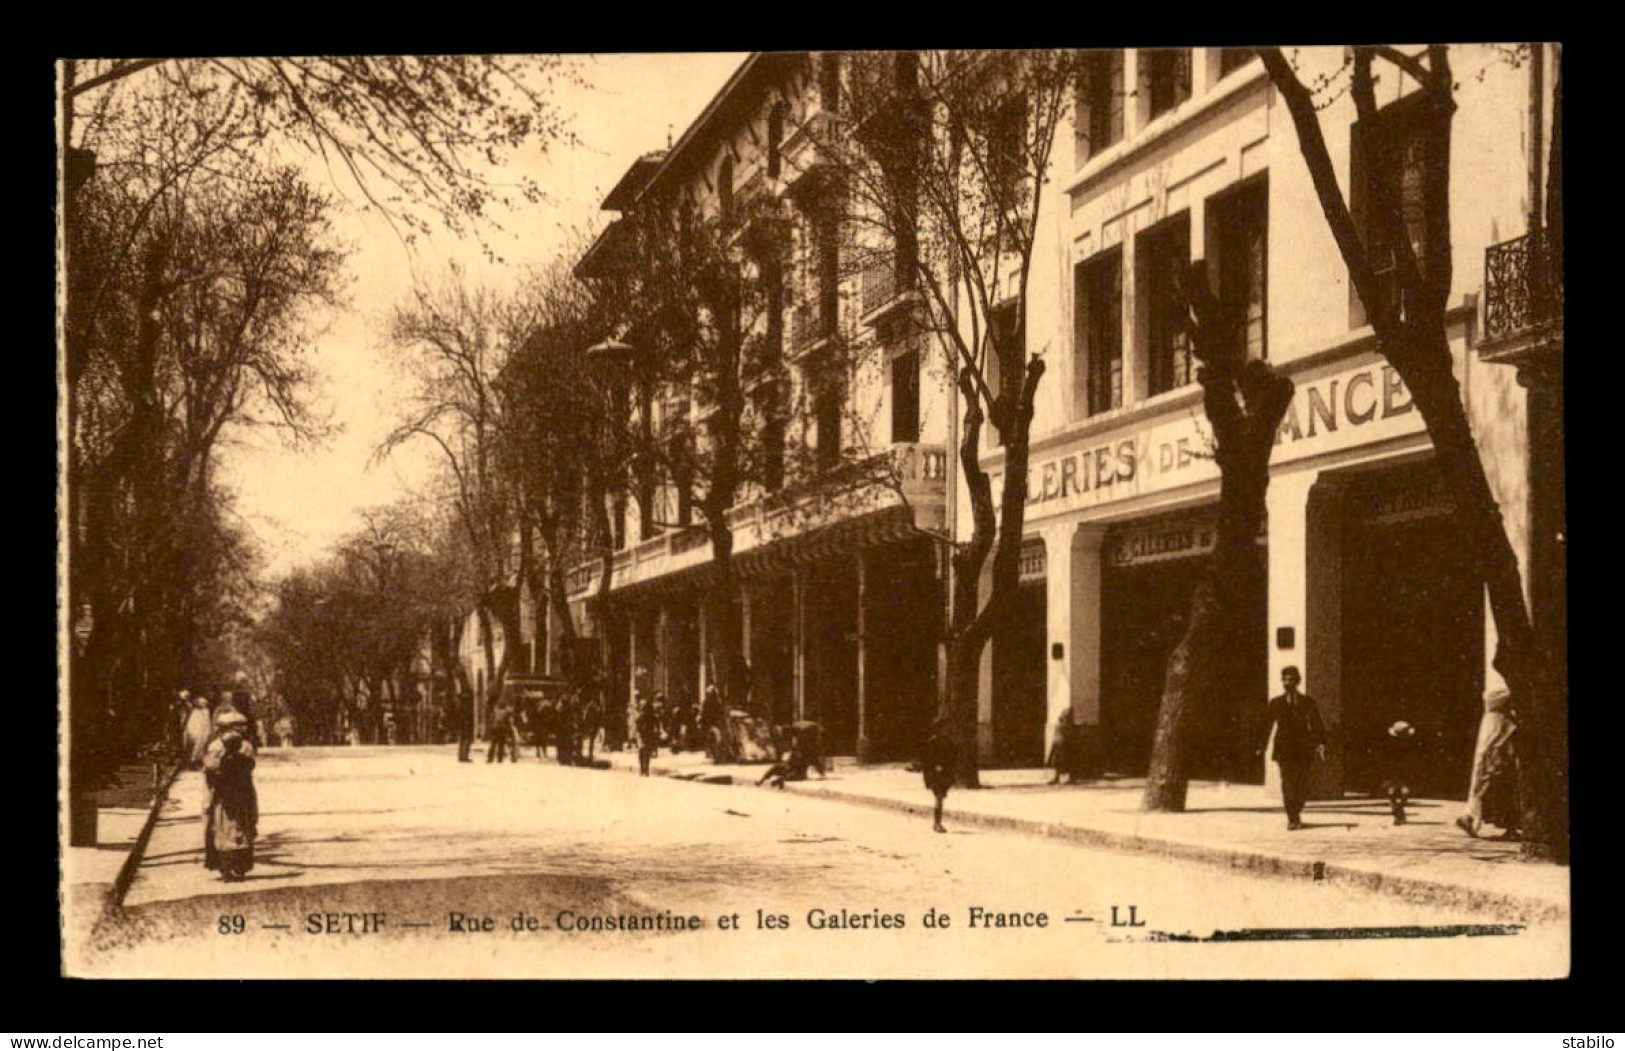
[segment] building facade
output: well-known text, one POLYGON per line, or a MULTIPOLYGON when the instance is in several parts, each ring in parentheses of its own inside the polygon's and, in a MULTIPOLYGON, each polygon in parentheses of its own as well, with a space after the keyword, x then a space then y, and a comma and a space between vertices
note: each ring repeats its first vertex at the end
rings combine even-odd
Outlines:
MULTIPOLYGON (((822 722, 832 751, 866 760, 911 757, 936 704, 947 488, 945 385, 906 319, 910 299, 898 260, 856 245, 820 138, 833 126, 845 72, 840 54, 756 54, 747 60, 690 128, 669 148, 639 158, 603 203, 618 215, 576 267, 585 281, 612 278, 631 225, 661 214, 685 213, 728 233, 764 307, 744 322, 772 368, 744 386, 756 465, 729 515, 751 707, 778 724, 808 718, 822 722), (753 240, 771 238, 772 266, 754 257, 753 240), (754 410, 771 399, 791 408, 781 416, 754 410)), ((713 544, 684 487, 664 477, 611 498, 615 551, 608 601, 596 603, 602 566, 588 562, 572 575, 571 600, 579 623, 603 648, 615 708, 628 701, 639 680, 671 701, 698 701, 708 684, 721 680, 704 605, 713 544)), ((712 410, 703 391, 670 386, 646 392, 638 411, 681 420, 702 436, 712 410)))
MULTIPOLYGON (((1095 744, 1106 771, 1145 772, 1166 665, 1212 542, 1219 483, 1189 345, 1175 317, 1174 265, 1204 260, 1213 288, 1237 310, 1248 355, 1271 362, 1297 384, 1272 457, 1266 528, 1258 538, 1255 615, 1235 628, 1233 690, 1199 727, 1193 775, 1244 781, 1264 779, 1249 730, 1255 707, 1275 691, 1283 666, 1299 666, 1335 741, 1323 790, 1372 788, 1377 779, 1372 752, 1389 723, 1404 718, 1421 728, 1433 757, 1418 792, 1462 796, 1485 687, 1500 684, 1484 594, 1463 562, 1423 422, 1404 383, 1380 355, 1315 194, 1288 111, 1248 49, 1194 48, 1094 52, 1079 86, 1073 149, 1057 149, 1047 293, 1032 296, 1027 330, 1052 349, 1034 424, 1028 491, 1023 625, 985 655, 981 712, 985 757, 1036 763, 1054 718, 1067 707, 1095 744)), ((1450 192, 1454 263, 1448 334, 1474 432, 1521 565, 1531 565, 1530 393, 1485 351, 1486 250, 1528 230, 1550 140, 1531 121, 1553 122, 1529 63, 1508 62, 1503 49, 1458 46, 1450 192)), ((1400 193, 1414 192, 1413 160, 1364 154, 1353 104, 1345 93, 1320 114, 1328 145, 1357 217, 1370 179, 1398 178, 1400 193)), ((1344 48, 1305 48, 1294 53, 1304 83, 1347 73, 1344 48)), ((1390 68, 1377 81, 1381 117, 1401 118, 1416 86, 1390 68)), ((1542 520, 1549 548, 1561 527, 1561 506, 1542 520)), ((997 472, 1001 451, 990 447, 983 464, 997 472)))
MULTIPOLYGON (((985 765, 1039 765, 1058 715, 1070 710, 1104 772, 1144 773, 1167 664, 1214 540, 1219 478, 1174 281, 1180 266, 1198 259, 1239 321, 1234 339, 1293 379, 1297 390, 1278 435, 1246 622, 1234 625, 1232 690, 1198 726, 1194 776, 1258 782, 1266 776, 1249 727, 1286 665, 1298 666, 1334 737, 1322 791, 1373 787, 1373 748, 1394 719, 1419 726, 1433 758, 1416 790, 1445 797, 1462 795, 1484 689, 1496 686, 1494 625, 1454 537, 1453 512, 1411 392, 1382 357, 1322 212, 1286 109, 1251 49, 1189 48, 1090 51, 1044 190, 1023 337, 1047 357, 1032 429, 1021 592, 1013 622, 983 653, 977 744, 985 765)), ((777 721, 811 717, 825 723, 835 749, 868 760, 912 758, 938 697, 949 541, 967 540, 968 496, 954 475, 955 397, 910 319, 906 265, 854 243, 819 202, 833 191, 817 145, 838 111, 843 55, 753 54, 678 141, 635 162, 604 203, 619 215, 578 266, 585 279, 616 264, 615 241, 655 202, 677 199, 712 217, 760 199, 779 206, 788 264, 761 330, 783 355, 797 408, 780 438, 791 454, 780 477, 757 477, 731 514, 752 702, 777 721), (830 482, 880 458, 897 465, 898 485, 858 484, 856 499, 829 502, 830 482), (832 384, 820 353, 845 347, 832 384)), ((1472 427, 1530 590, 1538 630, 1561 662, 1564 634, 1559 173, 1548 170, 1561 120, 1555 97, 1557 49, 1452 48, 1458 84, 1452 130, 1450 344, 1472 427)), ((594 604, 600 566, 583 564, 572 577, 572 609, 607 657, 614 699, 629 699, 640 668, 654 691, 695 699, 715 677, 701 598, 712 549, 684 494, 664 483, 618 496, 610 601, 594 604)), ((1304 83, 1331 82, 1321 126, 1356 219, 1377 178, 1416 193, 1416 158, 1371 155, 1340 77, 1348 74, 1343 47, 1291 51, 1304 83)), ((1404 121, 1417 86, 1391 67, 1376 82, 1381 120, 1404 121)), ((654 411, 704 416, 693 391, 666 390, 654 411)), ((998 486, 1004 452, 990 436, 981 461, 998 486)))

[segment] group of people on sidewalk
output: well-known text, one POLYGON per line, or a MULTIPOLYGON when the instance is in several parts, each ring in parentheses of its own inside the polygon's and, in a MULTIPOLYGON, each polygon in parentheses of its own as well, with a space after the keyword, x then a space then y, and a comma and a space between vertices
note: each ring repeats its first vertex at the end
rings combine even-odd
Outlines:
MULTIPOLYGON (((250 711, 247 690, 234 690, 230 698, 213 705, 207 697, 184 688, 177 691, 174 706, 178 760, 183 769, 203 772, 203 865, 228 882, 241 881, 254 866, 254 849, 258 834, 258 806, 253 774, 261 735, 250 711)), ((291 739, 291 731, 276 730, 282 739, 291 739)))
MULTIPOLYGON (((1313 791, 1315 764, 1326 760, 1328 736, 1317 702, 1303 691, 1300 669, 1290 665, 1281 671, 1282 692, 1263 704, 1260 726, 1254 727, 1250 754, 1260 762, 1266 750, 1279 771, 1283 807, 1290 832, 1304 829, 1303 810, 1313 791)), ((648 691, 641 677, 635 686, 628 721, 630 744, 637 751, 639 775, 647 777, 661 746, 674 750, 704 748, 713 763, 728 763, 741 759, 736 730, 727 712, 715 684, 707 687, 700 707, 669 704, 661 693, 648 691)), ((1509 839, 1518 837, 1517 772, 1513 740, 1517 724, 1506 689, 1495 689, 1485 694, 1485 708, 1477 740, 1466 807, 1454 823, 1470 836, 1479 837, 1487 824, 1498 826, 1509 839)), ((827 777, 828 764, 822 725, 804 720, 771 729, 772 761, 756 782, 782 789, 787 782, 806 780, 811 769, 827 777)), ((1408 720, 1396 720, 1385 731, 1378 756, 1383 786, 1395 826, 1405 824, 1422 738, 1408 720)), ((944 801, 959 776, 960 746, 946 717, 937 717, 922 745, 918 766, 935 801, 932 828, 941 832, 944 801)), ((1099 767, 1098 742, 1091 741, 1066 708, 1058 718, 1046 764, 1054 771, 1049 784, 1088 778, 1099 767)), ((500 697, 494 710, 487 762, 516 757, 523 719, 509 701, 500 697)), ((458 732, 458 760, 467 763, 473 736, 470 700, 460 693, 453 712, 458 732)))
MULTIPOLYGON (((1475 746, 1466 807, 1454 823, 1470 836, 1477 837, 1487 822, 1500 827, 1505 838, 1518 838, 1517 771, 1513 739, 1517 727, 1508 690, 1497 688, 1484 694, 1484 709, 1475 746)), ((1303 829, 1302 810, 1310 792, 1313 761, 1326 759, 1327 736, 1316 702, 1301 690, 1301 672, 1290 665, 1282 670, 1283 693, 1269 700, 1265 714, 1266 730, 1274 730, 1272 757, 1279 767, 1283 802, 1289 830, 1303 829)), ((1383 786, 1395 826, 1407 824, 1407 811, 1420 750, 1420 738, 1414 725, 1403 718, 1390 724, 1385 731, 1379 758, 1383 786)), ((1256 745, 1260 755, 1265 744, 1256 745)))
POLYGON ((254 849, 258 834, 258 806, 253 774, 257 758, 251 718, 231 701, 223 701, 211 711, 208 700, 201 695, 193 699, 183 690, 181 696, 188 703, 182 733, 184 767, 203 771, 204 791, 202 811, 204 866, 228 882, 241 881, 254 866, 254 849))

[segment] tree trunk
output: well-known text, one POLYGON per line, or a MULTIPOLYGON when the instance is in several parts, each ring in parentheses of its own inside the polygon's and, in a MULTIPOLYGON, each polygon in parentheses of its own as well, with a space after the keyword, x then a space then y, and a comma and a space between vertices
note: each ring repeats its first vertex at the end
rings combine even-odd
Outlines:
POLYGON ((1542 651, 1528 612, 1518 563, 1470 428, 1459 385, 1452 372, 1449 346, 1441 324, 1435 340, 1430 325, 1427 343, 1415 354, 1389 355, 1413 395, 1433 441, 1437 463, 1455 507, 1457 525, 1484 582, 1499 641, 1493 663, 1507 680, 1519 718, 1520 732, 1514 737, 1519 759, 1526 853, 1539 858, 1567 864, 1569 847, 1566 737, 1559 736, 1566 721, 1567 698, 1554 686, 1550 656, 1542 651))
MULTIPOLYGON (((580 648, 580 635, 576 628, 569 603, 567 574, 560 561, 549 556, 547 591, 547 604, 560 622, 561 632, 559 661, 561 670, 565 678, 575 681, 587 678, 598 678, 597 670, 582 667, 580 648)), ((538 609, 538 616, 545 615, 545 609, 538 609)))
POLYGON ((1278 429, 1293 396, 1294 384, 1262 361, 1240 362, 1238 348, 1229 338, 1228 314, 1208 292, 1199 269, 1194 267, 1190 284, 1194 352, 1203 363, 1198 372, 1205 411, 1215 438, 1215 457, 1221 473, 1219 515, 1215 548, 1195 592, 1185 632, 1169 661, 1159 708, 1142 810, 1184 812, 1188 786, 1187 770, 1192 727, 1211 709, 1213 698, 1229 668, 1223 656, 1242 643, 1233 626, 1244 621, 1245 585, 1253 578, 1257 536, 1265 519, 1270 459, 1278 429))
POLYGON ((749 685, 742 644, 743 626, 738 602, 739 580, 732 556, 734 537, 724 515, 712 516, 708 511, 707 519, 712 549, 712 562, 706 587, 706 606, 707 618, 706 641, 720 680, 718 687, 725 705, 732 707, 748 706, 750 710, 770 714, 770 705, 762 705, 762 699, 749 697, 749 685))

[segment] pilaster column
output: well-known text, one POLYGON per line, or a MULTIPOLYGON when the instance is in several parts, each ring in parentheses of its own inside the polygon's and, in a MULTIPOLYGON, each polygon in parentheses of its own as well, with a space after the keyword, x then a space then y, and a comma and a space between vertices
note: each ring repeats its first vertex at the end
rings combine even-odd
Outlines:
MULTIPOLYGON (((977 749, 979 762, 991 762, 993 755, 993 641, 989 640, 980 653, 978 681, 977 749)), ((990 554, 982 570, 977 600, 979 605, 991 591, 991 570, 992 558, 990 554)))
POLYGON ((673 655, 673 648, 671 634, 671 619, 667 605, 662 603, 659 608, 656 621, 655 651, 657 690, 671 698, 671 667, 673 655))
POLYGON ((869 677, 867 673, 867 652, 866 647, 867 625, 866 597, 867 591, 867 566, 866 549, 860 547, 856 554, 856 626, 857 731, 856 758, 860 763, 869 761, 870 745, 869 723, 871 703, 868 697, 869 677))
POLYGON ((798 565, 792 571, 792 615, 791 619, 794 687, 794 715, 797 720, 806 718, 808 680, 806 629, 806 568, 798 565))
MULTIPOLYGON (((1273 476, 1267 495, 1268 539, 1269 678, 1265 691, 1269 697, 1280 691, 1281 671, 1291 665, 1301 670, 1304 692, 1315 700, 1331 741, 1326 762, 1317 765, 1312 794, 1322 798, 1341 796, 1344 783, 1344 764, 1341 752, 1343 595, 1344 562, 1343 539, 1344 494, 1342 484, 1311 469, 1273 476)), ((1279 773, 1266 748, 1263 771, 1268 799, 1279 797, 1279 773)))
POLYGON ((1077 528, 1071 523, 1062 523, 1040 529, 1045 551, 1046 618, 1045 622, 1046 714, 1044 727, 1045 755, 1054 744, 1054 725, 1061 712, 1073 706, 1071 665, 1074 657, 1072 637, 1072 575, 1071 538, 1077 528))
MULTIPOLYGON (((1084 525, 1077 528, 1070 539, 1070 551, 1069 628, 1070 645, 1068 654, 1069 698, 1075 724, 1097 731, 1101 724, 1102 588, 1102 555, 1105 527, 1084 525)), ((1066 637, 1052 631, 1052 637, 1066 637)))

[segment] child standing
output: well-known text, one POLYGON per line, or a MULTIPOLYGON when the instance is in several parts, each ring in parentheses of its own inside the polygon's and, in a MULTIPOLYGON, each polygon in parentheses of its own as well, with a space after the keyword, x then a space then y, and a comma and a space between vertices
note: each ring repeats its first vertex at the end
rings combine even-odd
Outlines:
POLYGON ((1395 722, 1387 729, 1383 749, 1384 788, 1387 794, 1393 818, 1393 825, 1406 825, 1406 808, 1410 795, 1410 786, 1417 748, 1417 734, 1414 726, 1405 720, 1395 722))
POLYGON ((921 766, 925 784, 935 797, 934 831, 940 833, 947 831, 942 822, 944 802, 957 774, 958 750, 951 731, 951 722, 945 717, 938 717, 932 725, 932 729, 921 754, 921 766))

